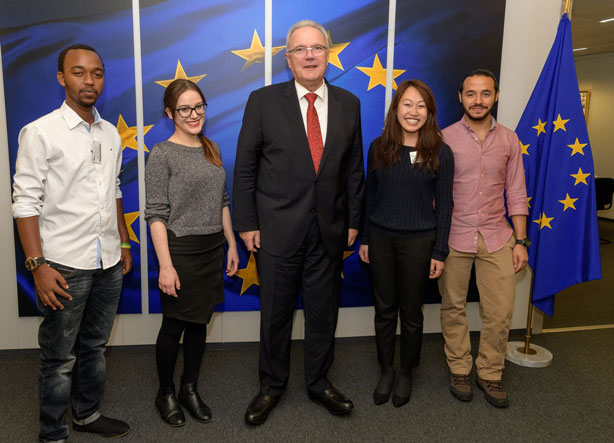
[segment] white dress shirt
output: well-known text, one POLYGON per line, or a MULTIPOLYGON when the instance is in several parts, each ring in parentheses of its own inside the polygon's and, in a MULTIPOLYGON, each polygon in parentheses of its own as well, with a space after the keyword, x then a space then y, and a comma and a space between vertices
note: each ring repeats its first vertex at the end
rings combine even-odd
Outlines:
MULTIPOLYGON (((328 93, 326 82, 323 81, 323 84, 314 92, 318 96, 314 103, 318 117, 319 122, 322 135, 322 141, 324 146, 326 142, 328 111, 328 93)), ((306 94, 312 92, 307 89, 295 81, 295 85, 306 133, 307 133, 307 121, 306 116, 309 102, 305 97, 306 94)))
POLYGON ((38 216, 43 254, 47 260, 78 269, 98 269, 101 265, 105 269, 114 265, 119 261, 121 253, 117 219, 116 199, 121 198, 118 176, 121 168, 122 152, 121 138, 113 125, 99 117, 97 110, 93 109, 95 120, 91 126, 64 102, 60 108, 25 126, 19 134, 19 144, 15 173, 12 211, 15 218, 38 216), (94 160, 96 145, 100 145, 100 159, 94 160))

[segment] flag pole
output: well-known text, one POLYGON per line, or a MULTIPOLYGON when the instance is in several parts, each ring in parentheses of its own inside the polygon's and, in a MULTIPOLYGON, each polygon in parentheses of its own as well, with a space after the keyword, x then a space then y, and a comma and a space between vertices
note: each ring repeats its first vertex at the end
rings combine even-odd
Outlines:
POLYGON ((532 302, 534 273, 532 269, 530 289, 528 300, 528 305, 527 322, 524 345, 521 341, 508 342, 506 355, 506 359, 520 366, 540 368, 550 366, 553 359, 552 353, 544 348, 535 344, 531 345, 531 338, 533 311, 534 308, 532 302))
POLYGON ((530 343, 531 339, 533 310, 532 300, 533 290, 533 272, 531 278, 531 283, 529 296, 528 300, 528 304, 527 323, 525 337, 524 347, 518 347, 517 351, 527 355, 535 355, 536 351, 530 348, 530 343))
POLYGON ((570 11, 570 6, 571 0, 566 0, 565 6, 564 13, 567 14, 569 19, 571 20, 570 11))

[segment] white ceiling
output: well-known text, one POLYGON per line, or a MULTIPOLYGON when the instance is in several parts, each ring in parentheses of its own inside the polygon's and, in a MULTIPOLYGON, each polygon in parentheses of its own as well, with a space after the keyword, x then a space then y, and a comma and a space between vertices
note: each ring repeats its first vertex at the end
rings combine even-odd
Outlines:
POLYGON ((614 0, 573 0, 571 17, 573 49, 585 47, 589 49, 574 52, 574 56, 579 57, 610 52, 614 52, 614 21, 603 23, 598 23, 601 19, 614 18, 614 0))

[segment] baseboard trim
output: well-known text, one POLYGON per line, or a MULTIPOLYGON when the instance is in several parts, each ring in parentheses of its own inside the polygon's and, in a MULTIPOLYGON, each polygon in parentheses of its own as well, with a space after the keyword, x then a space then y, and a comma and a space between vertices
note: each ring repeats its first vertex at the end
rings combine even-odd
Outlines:
POLYGON ((569 332, 578 331, 593 330, 606 329, 610 329, 614 328, 614 324, 605 324, 603 325, 595 325, 581 326, 573 327, 553 328, 543 329, 541 333, 548 333, 569 332))

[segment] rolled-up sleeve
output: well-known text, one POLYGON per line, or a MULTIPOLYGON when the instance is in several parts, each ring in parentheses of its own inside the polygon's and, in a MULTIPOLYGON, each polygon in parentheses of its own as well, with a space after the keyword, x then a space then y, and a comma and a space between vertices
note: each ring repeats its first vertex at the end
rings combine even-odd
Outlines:
POLYGON ((525 176, 521 151, 518 137, 513 133, 513 139, 510 143, 511 150, 509 159, 507 164, 505 190, 508 213, 509 216, 520 215, 528 215, 528 210, 525 180, 525 176))
POLYGON ((48 146, 42 134, 40 134, 36 127, 25 126, 20 133, 18 140, 19 144, 14 177, 12 213, 14 218, 22 218, 40 215, 42 209, 45 185, 49 167, 48 160, 48 146))
POLYGON ((115 195, 116 199, 122 199, 122 192, 120 188, 120 180, 119 176, 121 171, 122 165, 122 148, 121 139, 118 133, 114 135, 116 135, 115 140, 116 151, 118 152, 117 158, 116 175, 116 190, 115 195))
MULTIPOLYGON (((224 184, 224 188, 222 202, 222 208, 227 207, 230 205, 230 198, 227 192, 226 187, 224 184)), ((214 148, 217 152, 220 157, 221 160, 222 158, 222 154, 221 149, 218 144, 212 141, 214 148)))
POLYGON ((166 225, 170 214, 170 204, 168 195, 169 179, 169 167, 164 153, 154 147, 149 155, 145 170, 146 201, 145 216, 146 221, 151 225, 154 221, 160 221, 166 225))

